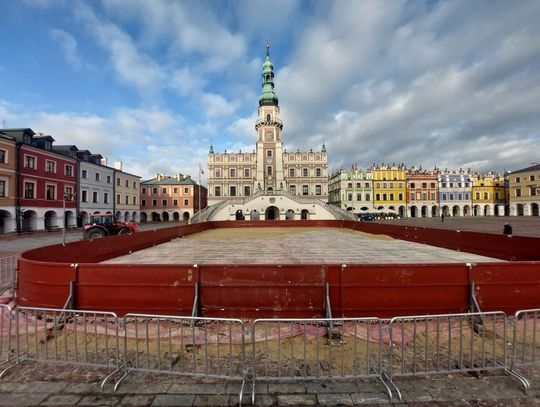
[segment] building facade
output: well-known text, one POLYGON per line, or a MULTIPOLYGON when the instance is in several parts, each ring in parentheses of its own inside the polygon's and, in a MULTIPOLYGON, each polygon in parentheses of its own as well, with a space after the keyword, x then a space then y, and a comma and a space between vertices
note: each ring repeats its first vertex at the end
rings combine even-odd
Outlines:
POLYGON ((262 92, 259 99, 258 118, 255 124, 255 128, 257 135, 255 150, 250 153, 239 152, 235 153, 215 153, 212 145, 209 150, 208 171, 209 205, 217 204, 230 198, 241 197, 248 197, 260 191, 269 192, 283 191, 295 196, 320 199, 326 202, 328 198, 328 173, 327 154, 324 143, 320 151, 298 152, 288 152, 283 150, 282 135, 283 123, 280 118, 280 110, 277 96, 274 90, 274 79, 273 66, 267 49, 266 57, 262 71, 262 92))
POLYGON ((377 166, 372 166, 370 170, 372 174, 373 185, 374 205, 376 211, 385 213, 395 214, 402 218, 407 216, 406 183, 407 170, 403 164, 397 165, 396 164, 388 165, 383 165, 377 166))
POLYGON ((161 174, 156 174, 155 178, 140 182, 141 194, 140 193, 141 210, 140 217, 142 222, 149 221, 182 221, 186 222, 190 220, 194 213, 207 206, 207 192, 206 188, 201 186, 191 179, 189 175, 176 174, 175 176, 168 176, 161 174))
POLYGON ((502 175, 489 172, 490 173, 482 174, 477 173, 472 176, 472 194, 473 216, 505 216, 506 200, 505 181, 502 175))
POLYGON ((16 231, 16 215, 15 211, 16 201, 16 146, 15 139, 3 133, 0 133, 0 234, 8 233, 16 231))
POLYGON ((359 169, 354 164, 351 170, 346 171, 341 169, 333 173, 329 178, 328 188, 329 192, 328 202, 345 210, 350 211, 358 215, 365 213, 371 213, 376 212, 373 205, 372 180, 372 175, 370 171, 359 169))
POLYGON ((424 171, 414 168, 407 173, 407 204, 408 208, 407 213, 407 217, 434 217, 439 216, 438 185, 438 177, 436 171, 424 171))
POLYGON ((540 212, 539 208, 540 204, 540 164, 534 164, 534 165, 518 170, 508 174, 509 205, 510 215, 515 216, 539 216, 540 212))
POLYGON ((114 208, 116 220, 126 222, 130 221, 137 222, 140 220, 140 177, 136 175, 130 174, 122 171, 122 162, 114 162, 115 201, 114 208))
POLYGON ((439 173, 438 177, 439 189, 439 194, 440 214, 446 216, 472 216, 472 185, 471 172, 460 169, 459 171, 453 171, 445 170, 439 173))

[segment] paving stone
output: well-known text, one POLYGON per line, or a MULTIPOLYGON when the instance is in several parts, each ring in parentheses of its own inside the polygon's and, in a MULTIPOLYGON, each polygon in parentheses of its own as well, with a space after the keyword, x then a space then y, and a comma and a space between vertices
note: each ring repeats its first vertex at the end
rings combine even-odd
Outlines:
MULTIPOLYGON (((276 405, 276 398, 273 396, 267 394, 263 394, 261 395, 256 395, 255 400, 255 406, 267 407, 276 405)), ((244 404, 248 404, 250 403, 246 403, 244 404)))
POLYGON ((310 395, 306 394, 302 395, 298 394, 282 394, 277 396, 277 402, 278 406, 312 406, 317 405, 317 397, 314 395, 310 395))
POLYGON ((52 395, 48 397, 45 401, 41 403, 41 405, 56 406, 69 406, 77 404, 82 397, 77 395, 71 395, 59 394, 57 395, 52 395))
POLYGON ((355 393, 351 394, 351 396, 354 405, 355 404, 368 404, 387 403, 389 402, 388 398, 384 395, 380 394, 381 395, 375 394, 366 394, 355 393))
MULTIPOLYGON (((239 394, 241 387, 241 383, 228 383, 226 387, 225 394, 239 394)), ((252 384, 251 380, 248 384, 247 381, 244 386, 243 391, 244 396, 246 395, 250 395, 252 390, 252 384)), ((257 393, 264 394, 268 393, 267 392, 267 385, 265 384, 257 384, 256 387, 257 393)))
POLYGON ((298 383, 282 383, 278 384, 274 383, 268 384, 268 394, 287 394, 302 393, 306 393, 306 388, 305 383, 302 382, 298 383))
POLYGON ((196 395, 190 394, 167 394, 165 395, 156 395, 153 400, 151 406, 192 406, 196 395))
POLYGON ((358 392, 358 387, 356 383, 352 382, 318 382, 307 382, 306 387, 307 393, 313 393, 317 394, 326 393, 354 393, 358 392))
POLYGON ((142 386, 138 384, 133 383, 121 384, 117 390, 117 394, 152 394, 167 393, 172 384, 169 383, 165 383, 145 384, 142 386))
POLYGON ((0 391, 5 392, 5 391, 19 393, 33 392, 40 393, 58 393, 65 389, 68 384, 64 382, 47 382, 39 381, 37 382, 13 383, 2 383, 0 386, 0 391))
POLYGON ((330 394, 324 393, 326 394, 318 394, 317 397, 319 405, 324 406, 330 406, 341 405, 346 406, 353 405, 352 397, 348 394, 330 394))
POLYGON ((208 383, 196 384, 172 383, 166 393, 173 394, 225 394, 226 392, 227 384, 223 383, 218 383, 212 384, 208 383))
POLYGON ((150 395, 129 395, 123 397, 121 403, 121 405, 135 406, 149 406, 151 405, 154 398, 154 396, 150 395))
POLYGON ((46 393, 4 393, 0 395, 0 406, 34 406, 38 405, 50 395, 46 393))
POLYGON ((116 404, 120 402, 122 396, 108 395, 89 395, 84 397, 79 401, 78 406, 111 406, 116 404))
POLYGON ((229 395, 220 395, 214 394, 210 395, 206 394, 207 395, 196 395, 193 406, 229 406, 230 402, 229 401, 232 397, 233 401, 232 405, 238 405, 238 398, 233 397, 229 395))
POLYGON ((101 391, 99 385, 95 384, 81 383, 71 383, 65 390, 66 393, 81 394, 101 394, 101 391))

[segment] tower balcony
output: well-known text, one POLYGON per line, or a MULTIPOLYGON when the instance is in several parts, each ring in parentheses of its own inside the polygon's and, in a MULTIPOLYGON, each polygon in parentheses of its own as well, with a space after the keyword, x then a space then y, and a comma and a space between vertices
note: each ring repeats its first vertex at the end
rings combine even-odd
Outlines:
POLYGON ((258 128, 264 125, 271 126, 277 126, 281 131, 283 128, 283 123, 282 121, 278 119, 274 119, 270 121, 269 121, 261 119, 257 120, 255 125, 255 129, 258 130, 258 128))

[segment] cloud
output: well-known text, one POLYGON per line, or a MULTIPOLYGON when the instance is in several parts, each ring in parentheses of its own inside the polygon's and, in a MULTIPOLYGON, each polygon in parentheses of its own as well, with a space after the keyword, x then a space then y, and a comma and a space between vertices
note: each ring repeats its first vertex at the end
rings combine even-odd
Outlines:
POLYGON ((236 110, 237 104, 233 101, 229 101, 220 95, 212 93, 203 93, 200 98, 203 106, 208 117, 218 117, 229 116, 236 110))
POLYGON ((58 29, 51 29, 50 32, 51 37, 59 44, 63 51, 67 61, 70 65, 76 69, 79 69, 83 66, 82 61, 78 51, 78 47, 77 42, 74 37, 70 34, 62 30, 58 29))

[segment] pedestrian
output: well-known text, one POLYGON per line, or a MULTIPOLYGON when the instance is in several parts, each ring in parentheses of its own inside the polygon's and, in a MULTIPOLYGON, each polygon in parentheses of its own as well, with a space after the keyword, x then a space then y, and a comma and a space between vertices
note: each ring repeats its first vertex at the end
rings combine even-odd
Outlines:
POLYGON ((445 217, 444 213, 441 213, 441 220, 442 224, 444 221, 444 217, 445 217))
POLYGON ((511 236, 512 234, 512 228, 510 224, 506 222, 503 228, 503 233, 504 235, 511 236))

